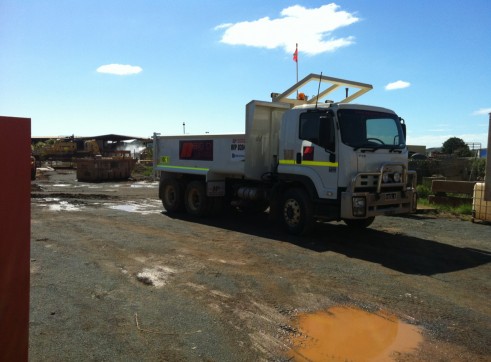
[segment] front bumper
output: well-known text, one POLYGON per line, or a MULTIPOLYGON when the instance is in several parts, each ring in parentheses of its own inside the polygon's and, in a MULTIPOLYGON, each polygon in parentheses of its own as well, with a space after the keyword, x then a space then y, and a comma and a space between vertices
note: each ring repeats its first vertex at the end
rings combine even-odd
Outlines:
POLYGON ((416 171, 408 171, 405 165, 390 163, 381 166, 380 172, 366 173, 357 174, 352 180, 350 187, 345 191, 341 193, 341 219, 360 219, 382 215, 387 215, 406 214, 416 212, 417 206, 416 177, 416 171), (397 169, 401 171, 402 177, 398 183, 382 183, 382 175, 390 170, 397 169))
POLYGON ((363 192, 352 193, 350 192, 343 192, 341 195, 341 219, 351 219, 364 218, 383 215, 407 214, 416 212, 417 204, 417 194, 415 190, 411 189, 409 190, 376 194, 377 193, 363 192))

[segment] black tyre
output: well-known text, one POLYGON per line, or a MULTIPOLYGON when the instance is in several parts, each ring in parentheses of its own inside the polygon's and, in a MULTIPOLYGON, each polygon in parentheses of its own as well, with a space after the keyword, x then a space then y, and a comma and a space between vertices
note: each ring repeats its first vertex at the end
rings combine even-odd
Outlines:
POLYGON ((210 201, 206 193, 206 188, 204 182, 198 181, 190 181, 186 188, 184 200, 184 205, 188 214, 199 217, 208 215, 210 211, 210 201))
POLYGON ((163 206, 167 212, 172 213, 176 212, 180 212, 184 210, 184 201, 183 188, 180 182, 175 179, 163 179, 161 186, 161 192, 162 202, 163 206))
POLYGON ((314 226, 313 211, 313 207, 309 197, 305 190, 297 188, 287 190, 282 200, 280 214, 282 222, 287 232, 295 235, 306 234, 312 231, 314 226))
POLYGON ((344 219, 344 221, 350 228, 357 229, 364 229, 371 225, 376 217, 368 217, 370 218, 362 219, 344 219))

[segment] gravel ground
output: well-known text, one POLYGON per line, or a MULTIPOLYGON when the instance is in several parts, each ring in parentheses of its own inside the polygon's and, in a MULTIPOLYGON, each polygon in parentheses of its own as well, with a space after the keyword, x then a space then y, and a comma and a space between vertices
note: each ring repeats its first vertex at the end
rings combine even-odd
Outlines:
MULTIPOLYGON (((392 361, 485 361, 491 359, 491 229, 489 225, 425 213, 404 217, 378 217, 369 229, 359 232, 350 230, 341 223, 318 224, 313 235, 301 238, 285 234, 275 225, 270 224, 266 214, 253 217, 230 215, 217 219, 194 220, 186 217, 172 218, 166 214, 157 198, 157 183, 146 181, 92 184, 78 183, 72 170, 41 170, 32 188, 30 361, 92 360, 97 361, 270 361, 303 360, 292 355, 292 335, 300 333, 295 323, 299 315, 345 306, 376 314, 382 311, 418 328, 423 338, 416 348, 403 352, 393 351, 392 361)), ((333 356, 331 360, 346 360, 333 356)))

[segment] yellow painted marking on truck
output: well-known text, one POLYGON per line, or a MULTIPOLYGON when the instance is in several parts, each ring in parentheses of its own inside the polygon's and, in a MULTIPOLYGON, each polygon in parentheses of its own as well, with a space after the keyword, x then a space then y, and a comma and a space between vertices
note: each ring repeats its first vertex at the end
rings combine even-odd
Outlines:
POLYGON ((338 162, 333 162, 313 161, 302 161, 301 164, 297 164, 295 160, 281 160, 279 161, 280 165, 289 165, 310 166, 331 167, 337 167, 339 166, 338 162))
POLYGON ((168 164, 170 161, 170 156, 163 156, 162 155, 160 164, 168 164))
POLYGON ((207 168, 191 167, 179 166, 175 166, 160 164, 157 166, 166 169, 175 169, 190 170, 205 171, 209 171, 209 169, 207 168))

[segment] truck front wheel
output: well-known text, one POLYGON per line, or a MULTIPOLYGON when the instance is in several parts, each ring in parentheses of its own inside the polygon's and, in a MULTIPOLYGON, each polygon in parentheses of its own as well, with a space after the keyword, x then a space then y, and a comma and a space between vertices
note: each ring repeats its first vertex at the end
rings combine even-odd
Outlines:
POLYGON ((288 189, 284 196, 281 208, 281 218, 287 232, 295 235, 306 234, 310 232, 314 228, 313 209, 312 204, 306 191, 300 188, 288 189))
POLYGON ((209 199, 206 194, 206 188, 204 182, 198 181, 190 181, 186 188, 185 195, 185 206, 186 210, 190 215, 195 216, 206 216, 209 212, 209 206, 210 204, 209 199))
POLYGON ((166 179, 162 181, 161 191, 162 199, 162 203, 166 211, 170 213, 175 212, 179 212, 184 210, 183 199, 183 193, 182 186, 180 182, 174 179, 166 179))

